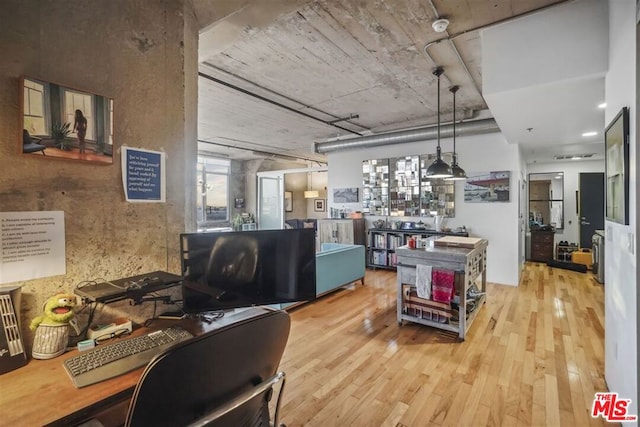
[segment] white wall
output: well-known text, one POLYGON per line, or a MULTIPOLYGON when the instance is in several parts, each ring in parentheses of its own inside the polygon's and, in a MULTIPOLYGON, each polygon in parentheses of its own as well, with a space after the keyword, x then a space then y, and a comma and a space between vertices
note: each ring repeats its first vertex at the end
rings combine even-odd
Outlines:
POLYGON ((527 165, 527 173, 537 173, 564 172, 564 229, 556 231, 555 238, 555 242, 564 241, 579 243, 579 219, 576 213, 577 209, 576 202, 576 192, 579 187, 579 174, 590 172, 604 172, 604 160, 596 160, 594 161, 574 161, 547 163, 540 164, 538 163, 527 165))
MULTIPOLYGON (((459 158, 459 163, 466 173, 496 171, 511 171, 511 193, 509 202, 493 203, 464 203, 464 180, 456 183, 455 218, 446 219, 446 226, 453 228, 464 225, 468 228, 471 235, 486 238, 489 242, 487 266, 487 280, 494 283, 517 286, 519 277, 518 246, 518 196, 517 187, 521 161, 518 145, 508 144, 500 133, 455 138, 459 158)), ((332 188, 349 187, 358 187, 362 195, 362 161, 370 159, 394 157, 434 153, 436 148, 435 141, 428 141, 355 150, 338 151, 328 155, 329 174, 328 179, 328 193, 332 194, 332 188)), ((443 152, 448 152, 452 146, 452 139, 442 139, 441 144, 443 152)), ((354 211, 361 210, 362 203, 352 203, 344 206, 354 211)), ((335 204, 329 196, 329 205, 340 209, 343 204, 335 204)), ((424 222, 429 223, 434 220, 427 218, 424 222)), ((371 219, 376 217, 367 217, 369 224, 371 219)))
POLYGON ((636 1, 626 1, 610 0, 609 71, 606 77, 606 123, 608 124, 624 105, 630 107, 630 170, 629 225, 622 225, 608 221, 605 222, 606 241, 605 248, 605 376, 609 390, 617 392, 624 398, 632 400, 631 414, 638 414, 637 393, 638 377, 637 340, 637 260, 635 239, 637 227, 636 178, 636 170, 638 161, 636 153, 637 142, 636 121, 638 105, 636 101, 637 52, 636 39, 636 1), (630 237, 633 241, 629 244, 630 237))

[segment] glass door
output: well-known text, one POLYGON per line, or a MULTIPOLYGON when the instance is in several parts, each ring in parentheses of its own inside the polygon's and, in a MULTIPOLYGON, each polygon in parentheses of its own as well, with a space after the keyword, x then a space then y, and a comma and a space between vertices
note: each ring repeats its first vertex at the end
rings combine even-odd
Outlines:
POLYGON ((282 177, 276 177, 258 176, 258 216, 257 220, 259 229, 280 229, 284 228, 284 222, 283 218, 284 204, 282 177))

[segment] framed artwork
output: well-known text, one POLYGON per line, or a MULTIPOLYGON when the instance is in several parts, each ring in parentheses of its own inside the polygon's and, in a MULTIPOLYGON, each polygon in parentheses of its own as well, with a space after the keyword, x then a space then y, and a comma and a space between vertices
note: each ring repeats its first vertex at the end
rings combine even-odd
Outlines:
POLYGON ((291 212, 293 211, 292 202, 292 192, 288 191, 284 191, 284 202, 285 212, 291 212))
POLYGON ((605 189, 606 195, 606 219, 615 222, 626 225, 629 223, 629 165, 629 108, 623 107, 621 111, 617 114, 605 130, 605 145, 606 185, 605 189))
POLYGON ((325 203, 325 199, 314 199, 314 211, 317 212, 324 212, 326 209, 325 203))
POLYGON ((235 198, 234 208, 241 209, 245 207, 245 203, 244 198, 235 198))
POLYGON ((359 199, 358 194, 358 188, 337 188, 333 190, 333 201, 336 203, 357 203, 359 199))
POLYGON ((23 140, 20 146, 20 153, 45 159, 61 159, 78 160, 98 164, 113 164, 113 137, 114 133, 113 118, 113 99, 95 94, 90 91, 63 86, 59 84, 29 77, 24 77, 20 79, 22 95, 21 118, 23 140))
POLYGON ((464 189, 464 201, 467 202, 485 203, 490 202, 510 202, 510 171, 493 171, 491 172, 483 172, 472 174, 468 174, 464 189))

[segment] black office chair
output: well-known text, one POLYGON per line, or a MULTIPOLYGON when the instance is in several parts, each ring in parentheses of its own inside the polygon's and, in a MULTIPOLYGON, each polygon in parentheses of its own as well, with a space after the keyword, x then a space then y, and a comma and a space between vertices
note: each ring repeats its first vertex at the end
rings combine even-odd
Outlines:
POLYGON ((288 339, 290 324, 289 315, 283 311, 270 311, 256 317, 234 323, 176 345, 152 361, 146 368, 135 390, 127 415, 126 426, 184 426, 188 425, 229 426, 270 426, 270 417, 268 405, 273 393, 273 385, 282 380, 274 411, 274 425, 278 426, 278 413, 284 382, 284 373, 277 370, 288 339))

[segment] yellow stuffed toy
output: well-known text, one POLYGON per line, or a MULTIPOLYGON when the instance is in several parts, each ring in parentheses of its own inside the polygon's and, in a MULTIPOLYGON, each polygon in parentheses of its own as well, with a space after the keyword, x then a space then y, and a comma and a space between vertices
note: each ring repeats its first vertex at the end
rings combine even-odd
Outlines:
POLYGON ((76 304, 76 299, 75 295, 60 293, 50 298, 45 302, 43 315, 38 316, 31 321, 30 326, 30 330, 35 330, 35 334, 32 354, 35 359, 47 359, 52 358, 64 353, 68 344, 69 332, 68 327, 74 316, 74 308, 76 304))

